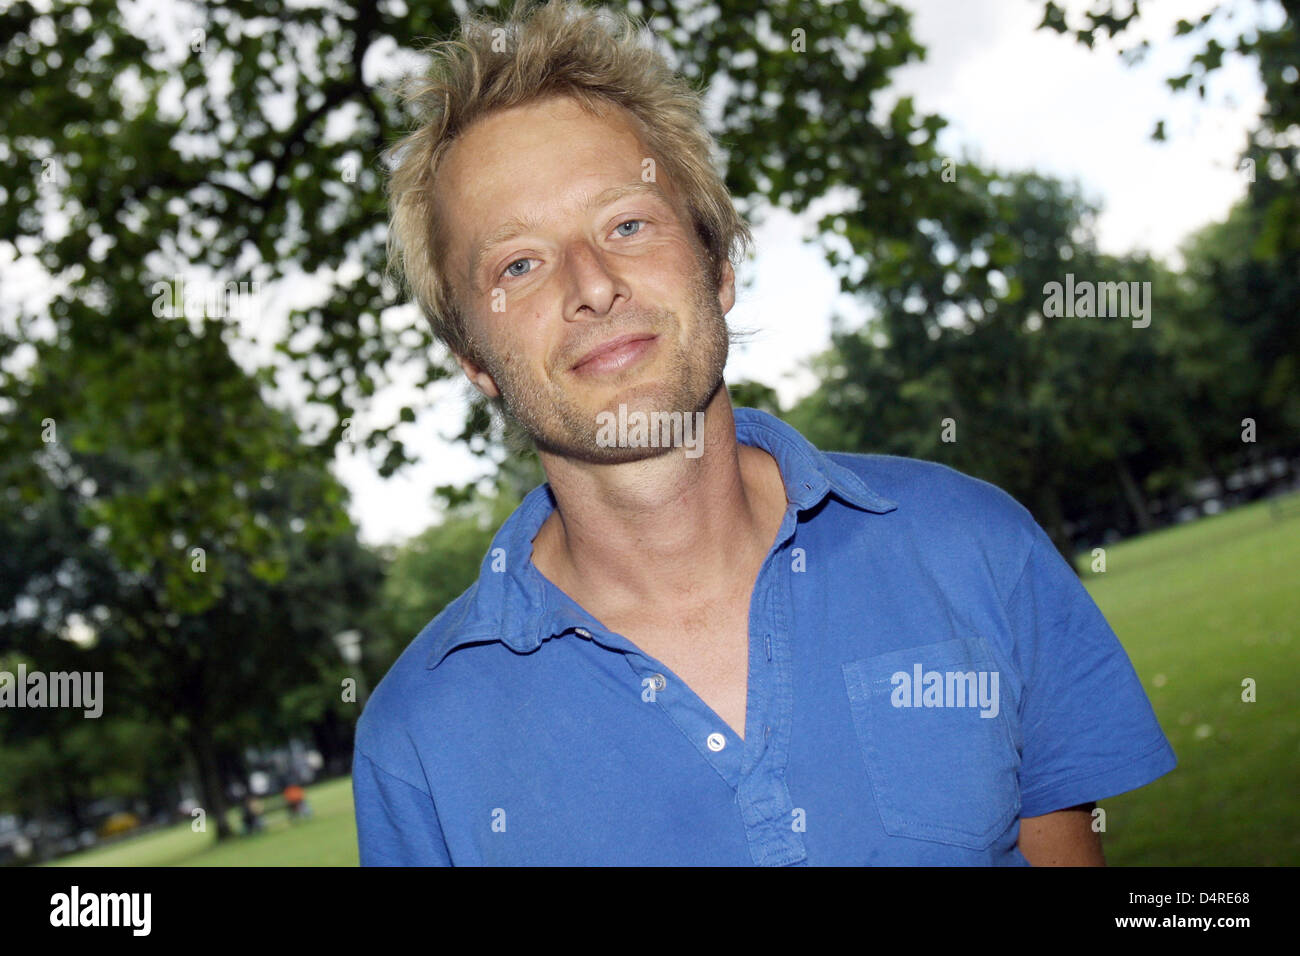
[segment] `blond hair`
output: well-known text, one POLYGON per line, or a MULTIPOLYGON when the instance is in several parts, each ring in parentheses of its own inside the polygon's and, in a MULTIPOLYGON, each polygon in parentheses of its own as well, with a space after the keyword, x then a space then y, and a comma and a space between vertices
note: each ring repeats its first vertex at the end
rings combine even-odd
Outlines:
POLYGON ((478 358, 443 267, 445 234, 434 205, 434 179, 449 147, 471 124, 493 112, 555 95, 571 95, 587 110, 598 115, 605 104, 619 105, 633 114, 646 145, 686 206, 713 285, 718 285, 724 260, 739 266, 753 239, 712 162, 713 139, 703 125, 699 95, 670 67, 660 53, 638 44, 639 22, 632 17, 561 0, 534 9, 535 0, 521 0, 500 24, 475 13, 462 18, 457 36, 430 46, 431 68, 408 87, 407 100, 414 105, 420 126, 385 152, 392 167, 388 187, 390 212, 389 275, 402 279, 439 338, 457 355, 478 358))

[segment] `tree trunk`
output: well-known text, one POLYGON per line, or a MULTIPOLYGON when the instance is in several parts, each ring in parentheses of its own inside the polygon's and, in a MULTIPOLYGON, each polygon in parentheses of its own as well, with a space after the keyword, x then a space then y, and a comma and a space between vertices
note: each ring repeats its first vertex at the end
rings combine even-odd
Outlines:
POLYGON ((1132 473, 1126 460, 1122 456, 1116 460, 1117 473, 1128 505, 1140 533, 1145 533, 1151 530, 1152 522, 1145 498, 1132 473))
POLYGON ((207 819, 215 824, 217 841, 222 841, 234 835, 227 819, 227 807, 224 790, 214 748, 210 736, 197 724, 188 741, 199 772, 199 782, 202 805, 206 812, 207 819))
POLYGON ((56 759, 59 792, 64 811, 71 820, 75 831, 79 833, 87 826, 81 811, 77 784, 77 768, 67 760, 63 746, 63 734, 61 729, 55 728, 46 735, 56 759))

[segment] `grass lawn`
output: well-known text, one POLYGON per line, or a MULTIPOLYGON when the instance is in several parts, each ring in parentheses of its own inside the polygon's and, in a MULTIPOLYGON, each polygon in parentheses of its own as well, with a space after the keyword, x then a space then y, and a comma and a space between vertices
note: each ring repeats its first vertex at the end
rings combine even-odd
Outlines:
MULTIPOLYGON (((252 836, 237 836, 221 845, 216 844, 214 823, 209 819, 206 833, 194 833, 189 822, 63 858, 50 865, 64 866, 355 866, 359 864, 350 778, 341 778, 305 788, 313 813, 311 819, 291 824, 284 808, 265 813, 266 830, 252 836)), ((236 812, 229 814, 235 830, 239 832, 236 812)))
MULTIPOLYGON (((1263 502, 1108 547, 1104 574, 1085 570, 1085 582, 1129 654, 1180 761, 1176 770, 1140 790, 1101 802, 1106 812, 1105 851, 1111 865, 1300 865, 1300 695, 1300 498, 1292 495, 1279 518, 1263 502), (1257 702, 1242 702, 1242 679, 1255 679, 1257 702)), ((349 779, 341 779, 307 788, 315 816, 292 826, 283 810, 267 814, 267 832, 216 846, 213 832, 193 834, 188 823, 66 858, 54 865, 130 866, 135 865, 355 865, 359 863, 349 779)))
POLYGON ((1300 707, 1300 497, 1291 494, 1276 517, 1266 502, 1132 539, 1107 549, 1106 573, 1084 572, 1086 584, 1129 654, 1180 763, 1174 771, 1144 788, 1100 803, 1107 812, 1106 854, 1113 865, 1295 865, 1300 862, 1300 707), (1242 702, 1244 678, 1255 680, 1256 703, 1242 702))

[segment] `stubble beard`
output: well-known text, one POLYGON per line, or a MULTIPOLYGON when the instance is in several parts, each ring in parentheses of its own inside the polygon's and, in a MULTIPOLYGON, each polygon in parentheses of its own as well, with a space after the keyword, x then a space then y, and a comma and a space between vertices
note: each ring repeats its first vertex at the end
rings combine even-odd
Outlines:
MULTIPOLYGON (((692 414, 704 411, 722 384, 730 339, 724 314, 701 269, 692 281, 691 305, 700 333, 696 341, 673 341, 682 326, 677 314, 670 310, 645 314, 642 320, 628 324, 618 332, 651 331, 660 336, 655 347, 672 351, 650 359, 660 366, 654 378, 618 391, 602 408, 583 404, 579 393, 595 386, 585 386, 565 371, 560 371, 559 382, 538 382, 512 354, 490 355, 482 348, 480 364, 490 374, 501 394, 500 407, 504 415, 526 434, 537 449, 557 456, 599 464, 611 464, 647 459, 672 452, 672 447, 617 447, 597 443, 601 412, 619 415, 618 405, 625 405, 628 416, 635 411, 692 414)), ((639 364, 625 371, 630 382, 649 374, 639 364)), ((617 386, 617 374, 602 379, 617 386)))

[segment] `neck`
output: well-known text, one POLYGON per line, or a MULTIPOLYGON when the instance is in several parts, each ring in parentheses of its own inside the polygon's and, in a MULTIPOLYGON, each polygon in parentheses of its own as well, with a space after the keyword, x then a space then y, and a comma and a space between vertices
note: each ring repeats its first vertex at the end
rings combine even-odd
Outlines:
POLYGON ((705 410, 703 454, 691 459, 676 449, 656 457, 619 464, 595 465, 542 453, 541 460, 558 507, 535 537, 533 559, 537 568, 570 596, 615 618, 625 613, 639 616, 659 608, 680 608, 684 595, 693 600, 715 600, 736 593, 743 585, 746 594, 782 520, 786 504, 785 490, 775 461, 763 450, 737 443, 733 411, 727 389, 721 386, 705 410))

